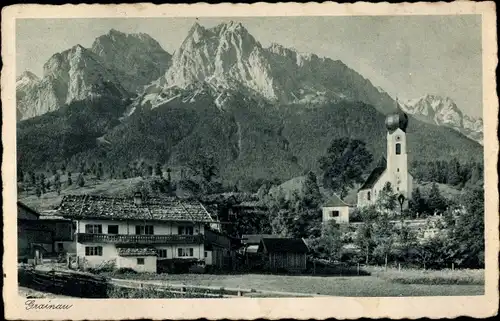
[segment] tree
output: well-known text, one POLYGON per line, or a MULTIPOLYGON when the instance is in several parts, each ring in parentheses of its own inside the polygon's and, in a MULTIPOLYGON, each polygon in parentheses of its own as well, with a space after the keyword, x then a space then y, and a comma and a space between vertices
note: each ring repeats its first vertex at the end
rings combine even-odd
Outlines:
POLYGON ((40 186, 37 186, 36 189, 36 195, 39 199, 41 197, 42 193, 40 186))
POLYGON ((339 261, 342 257, 343 251, 342 251, 344 243, 342 237, 342 232, 339 225, 334 220, 330 220, 324 224, 320 238, 314 239, 313 246, 314 252, 318 254, 322 258, 335 261, 339 261))
POLYGON ((201 176, 206 182, 210 182, 212 179, 218 175, 218 168, 216 164, 213 156, 209 155, 199 155, 192 160, 193 161, 188 162, 189 169, 193 172, 195 176, 201 176))
POLYGON ((24 180, 24 170, 23 172, 22 168, 18 167, 17 172, 17 181, 19 182, 23 182, 24 180))
POLYGON ((96 179, 99 180, 102 178, 103 174, 104 170, 103 172, 103 167, 101 162, 99 162, 97 166, 96 173, 95 172, 96 176, 96 179))
POLYGON ((203 192, 207 194, 215 192, 221 187, 220 183, 215 181, 218 175, 219 171, 215 159, 212 155, 199 155, 187 164, 193 175, 192 179, 201 181, 198 183, 201 187, 203 192))
POLYGON ((83 176, 86 172, 86 164, 83 160, 80 164, 79 169, 79 171, 83 176))
POLYGON ((59 196, 61 192, 61 185, 59 172, 58 174, 57 172, 54 178, 54 186, 56 191, 59 196))
POLYGON ((156 176, 160 176, 161 177, 163 175, 162 172, 161 164, 160 163, 156 163, 155 166, 155 171, 154 171, 156 176))
POLYGON ((387 268, 388 261, 388 257, 391 253, 393 249, 394 239, 394 234, 392 226, 389 221, 389 217, 386 213, 382 213, 379 217, 375 223, 373 227, 373 238, 375 245, 373 253, 374 256, 380 259, 384 259, 385 264, 385 268, 387 268))
POLYGON ((90 166, 90 170, 91 174, 92 174, 96 176, 97 174, 96 170, 97 171, 96 163, 93 161, 90 166))
POLYGON ((439 189, 437 184, 433 183, 429 192, 428 202, 427 202, 429 209, 432 213, 439 212, 443 212, 446 208, 446 202, 444 198, 442 196, 439 189))
POLYGON ((345 197, 349 188, 354 187, 354 183, 361 183, 363 173, 373 160, 372 154, 366 149, 366 145, 363 141, 357 140, 351 140, 348 138, 335 139, 328 149, 327 154, 319 159, 320 167, 323 172, 323 182, 324 186, 339 194, 341 198, 345 197))
POLYGON ((29 174, 30 181, 33 186, 37 185, 36 184, 36 176, 34 172, 32 171, 30 171, 29 174))
POLYGON ((147 168, 147 172, 148 176, 153 176, 153 167, 152 165, 148 165, 147 168))
POLYGON ((73 182, 72 181, 72 176, 71 172, 68 172, 67 185, 70 186, 71 186, 73 182))
POLYGON ((397 234, 397 248, 399 251, 399 257, 405 261, 409 262, 413 259, 414 250, 417 245, 417 236, 414 230, 409 226, 408 222, 404 222, 400 227, 397 234))
POLYGON ((39 177, 39 184, 41 191, 42 194, 45 194, 46 190, 45 174, 43 173, 41 173, 39 177))
POLYGON ((418 187, 413 191, 412 195, 412 199, 410 201, 410 206, 413 212, 414 211, 417 215, 417 217, 421 215, 423 213, 427 213, 428 209, 426 201, 423 197, 421 193, 419 188, 418 187))
POLYGON ((359 215, 361 216, 362 222, 359 226, 356 232, 354 240, 355 245, 359 248, 365 257, 365 263, 368 264, 369 262, 369 257, 375 245, 373 238, 373 228, 374 221, 379 215, 374 206, 368 206, 359 209, 359 215))
POLYGON ((463 266, 476 268, 484 266, 484 252, 485 248, 484 233, 484 190, 478 186, 467 190, 462 202, 462 209, 457 212, 454 225, 450 237, 450 242, 453 246, 454 250, 451 254, 455 261, 463 266))
POLYGON ((460 184, 461 182, 460 167, 460 165, 457 159, 454 159, 449 162, 448 166, 448 170, 447 183, 455 186, 460 184))
POLYGON ((65 163, 64 162, 61 164, 61 168, 60 168, 63 175, 66 171, 67 167, 65 163))
POLYGON ((83 176, 82 173, 79 173, 78 177, 77 178, 76 184, 80 187, 83 187, 85 185, 85 181, 83 176))
POLYGON ((311 171, 309 171, 304 182, 303 191, 303 198, 304 206, 311 208, 317 208, 321 205, 322 201, 322 197, 317 181, 316 175, 311 171))
POLYGON ((392 186, 390 182, 386 182, 386 183, 383 188, 379 193, 376 204, 379 211, 383 213, 393 215, 398 203, 397 196, 397 195, 393 190, 392 186))

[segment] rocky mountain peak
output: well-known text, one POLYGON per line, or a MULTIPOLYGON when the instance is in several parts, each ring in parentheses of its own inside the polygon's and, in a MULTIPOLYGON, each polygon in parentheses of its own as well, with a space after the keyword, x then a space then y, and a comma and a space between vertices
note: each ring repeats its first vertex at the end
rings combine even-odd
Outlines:
POLYGON ((136 92, 142 89, 145 85, 158 78, 165 73, 171 61, 171 55, 163 49, 157 41, 145 33, 141 33, 127 34, 112 28, 108 33, 97 38, 92 45, 91 50, 102 62, 107 68, 114 71, 115 75, 126 90, 130 92, 136 92))
POLYGON ((470 116, 464 115, 462 111, 450 97, 443 96, 435 94, 427 94, 419 98, 410 100, 404 104, 402 104, 403 109, 410 114, 423 121, 434 124, 450 127, 462 133, 468 137, 481 143, 482 143, 483 133, 483 128, 482 119, 476 119, 470 116))
POLYGON ((28 85, 37 83, 40 80, 38 76, 37 76, 33 73, 27 70, 21 74, 21 75, 16 78, 16 87, 23 86, 28 86, 28 85))

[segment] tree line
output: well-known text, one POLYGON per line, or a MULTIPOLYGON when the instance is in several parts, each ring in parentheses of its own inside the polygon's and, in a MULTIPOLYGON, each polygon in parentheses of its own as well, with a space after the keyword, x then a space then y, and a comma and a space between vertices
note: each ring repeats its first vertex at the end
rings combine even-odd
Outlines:
POLYGON ((461 163, 455 158, 448 161, 441 160, 431 161, 413 161, 410 166, 411 172, 416 180, 423 182, 433 182, 446 184, 460 188, 466 185, 476 185, 482 178, 484 170, 482 163, 472 161, 461 163))

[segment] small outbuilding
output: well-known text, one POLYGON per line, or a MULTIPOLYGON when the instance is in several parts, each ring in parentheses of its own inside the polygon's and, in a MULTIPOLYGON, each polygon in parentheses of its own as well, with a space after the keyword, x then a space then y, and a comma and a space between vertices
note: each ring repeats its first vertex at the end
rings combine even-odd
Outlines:
POLYGON ((349 223, 349 213, 353 207, 341 200, 337 195, 334 195, 328 199, 322 208, 322 219, 323 223, 327 222, 334 219, 336 223, 349 223))
POLYGON ((259 245, 258 251, 262 256, 265 269, 275 272, 283 271, 290 272, 301 272, 306 270, 307 262, 307 254, 309 250, 304 240, 300 238, 263 238, 259 245))

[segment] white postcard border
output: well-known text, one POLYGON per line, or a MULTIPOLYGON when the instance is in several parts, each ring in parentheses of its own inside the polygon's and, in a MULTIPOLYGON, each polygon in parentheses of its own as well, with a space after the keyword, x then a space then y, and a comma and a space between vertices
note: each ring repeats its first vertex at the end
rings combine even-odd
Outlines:
POLYGON ((290 4, 227 4, 209 5, 205 3, 186 5, 119 4, 115 5, 65 5, 59 6, 37 5, 18 5, 2 8, 2 52, 3 66, 1 84, 2 88, 3 122, 2 134, 3 148, 2 176, 3 182, 4 255, 4 290, 5 317, 9 319, 51 320, 84 319, 109 320, 142 318, 159 319, 192 319, 199 318, 216 319, 225 318, 234 319, 277 318, 320 319, 332 317, 343 319, 366 317, 414 318, 425 317, 431 318, 464 316, 483 317, 494 315, 498 310, 498 207, 497 173, 496 168, 498 150, 497 131, 498 103, 496 88, 495 70, 497 62, 496 14, 494 2, 470 2, 461 1, 452 3, 406 3, 394 4, 384 3, 374 4, 361 2, 350 4, 322 3, 290 4), (68 309, 27 309, 26 300, 17 295, 17 283, 16 252, 17 246, 16 193, 15 62, 15 20, 25 18, 172 17, 286 16, 324 15, 447 15, 452 14, 482 14, 483 60, 483 98, 485 181, 485 233, 486 245, 485 296, 453 297, 356 298, 340 297, 261 299, 152 299, 144 300, 125 299, 68 299, 36 300, 37 303, 66 304, 73 305, 68 309))

